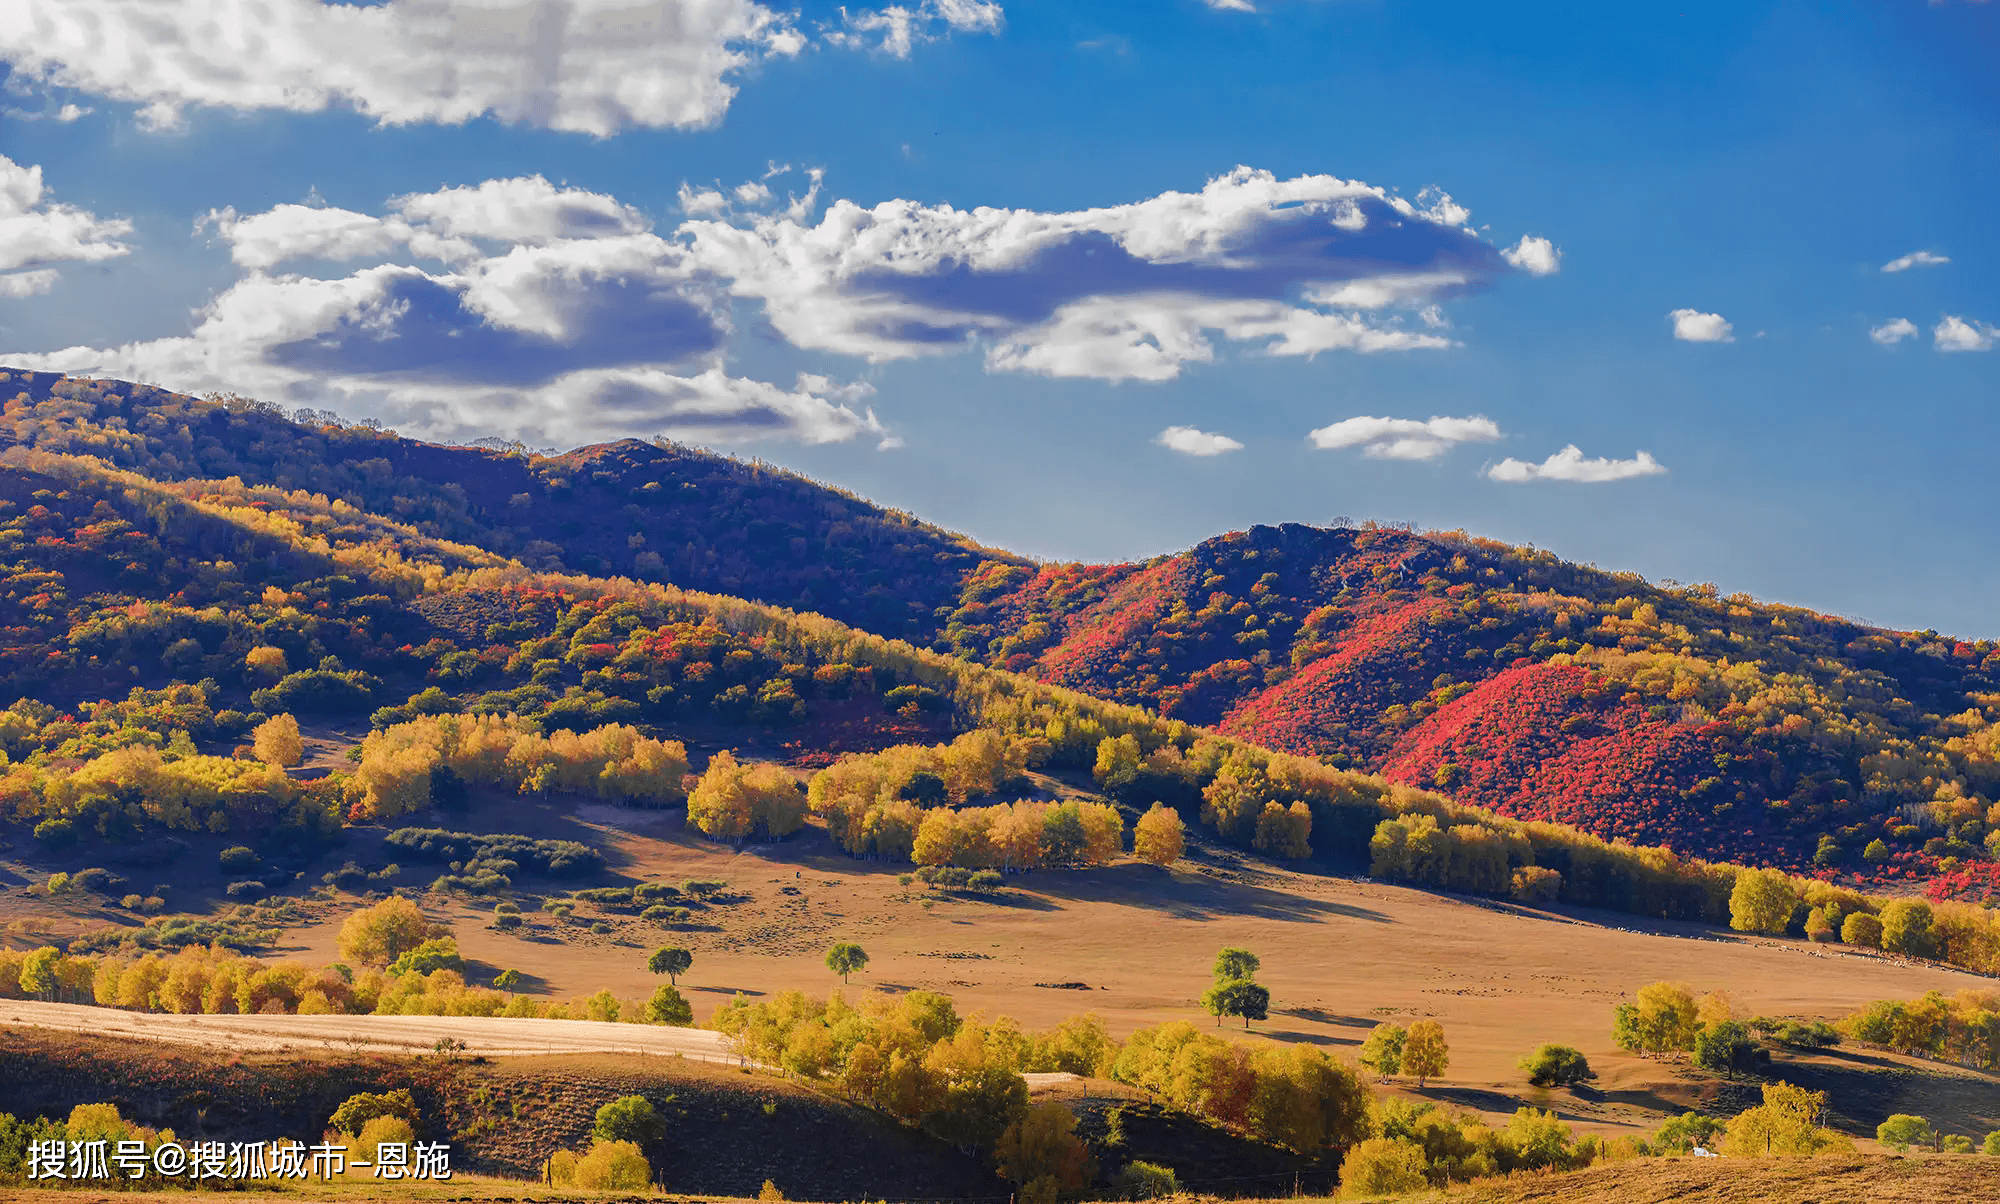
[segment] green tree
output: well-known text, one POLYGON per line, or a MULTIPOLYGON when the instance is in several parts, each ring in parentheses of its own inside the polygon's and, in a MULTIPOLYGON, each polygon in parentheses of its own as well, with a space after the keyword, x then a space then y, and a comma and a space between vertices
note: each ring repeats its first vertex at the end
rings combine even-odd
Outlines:
POLYGON ((1400 1073, 1402 1053, 1407 1037, 1407 1030, 1402 1026, 1388 1021, 1375 1026, 1357 1053, 1357 1062, 1376 1073, 1379 1081, 1386 1082, 1388 1078, 1400 1073))
POLYGON ((1135 736, 1129 734, 1102 740, 1098 746, 1093 773, 1094 780, 1109 796, 1118 797, 1137 779, 1140 768, 1140 748, 1135 736))
POLYGON ((1253 979, 1262 966, 1257 955, 1245 949, 1229 947, 1219 951, 1212 972, 1213 979, 1219 983, 1235 980, 1253 979))
POLYGON ((2000 1129, 1988 1134, 1983 1143, 1981 1148, 1984 1155, 2000 1157, 2000 1129))
POLYGON ((690 951, 681 947, 669 946, 656 949, 650 956, 647 962, 647 969, 652 973, 669 975, 671 983, 677 986, 677 978, 679 973, 687 972, 692 963, 692 955, 690 951))
POLYGON ((849 942, 839 942, 831 946, 826 954, 825 963, 830 970, 841 975, 844 983, 848 981, 850 974, 864 968, 870 959, 860 945, 849 942))
POLYGON ((1882 942, 1882 922, 1877 916, 1864 912, 1857 912, 1846 917, 1841 928, 1841 939, 1843 943, 1856 947, 1879 948, 1882 942))
POLYGON ((388 968, 387 972, 392 978, 412 974, 423 976, 440 969, 448 969, 463 972, 466 964, 452 937, 438 937, 427 941, 401 954, 388 968))
POLYGON ((1585 1056, 1574 1048, 1558 1044, 1544 1044, 1518 1062, 1519 1068, 1527 1072, 1531 1084, 1537 1086, 1566 1086, 1585 1081, 1593 1076, 1585 1056))
POLYGON ((1436 1020, 1424 1019, 1413 1023, 1408 1030, 1401 1056, 1401 1073, 1416 1077, 1420 1090, 1428 1078, 1441 1076, 1449 1067, 1449 1049, 1442 1026, 1436 1020))
POLYGON ((1251 1020, 1265 1020, 1268 1016, 1270 994, 1269 989, 1247 978, 1215 983, 1205 994, 1202 1001, 1204 1008, 1217 1017, 1218 1025, 1222 1016, 1242 1016, 1246 1030, 1251 1020))
POLYGON ((1879 838, 1870 841, 1864 848, 1862 856, 1867 861, 1874 864, 1880 864, 1889 858, 1890 852, 1885 842, 1879 838))
POLYGON ((1930 956, 1934 951, 1932 925, 1934 916, 1931 906, 1921 899, 1895 899, 1883 905, 1879 914, 1881 925, 1881 947, 1887 951, 1914 956, 1930 956))
POLYGON ((692 1027, 694 1020, 691 1004, 680 994, 675 986, 662 984, 654 993, 647 1005, 646 1014, 648 1022, 660 1025, 692 1027))
POLYGON ((1877 1127, 1876 1138, 1881 1144, 1905 1153, 1912 1146, 1926 1146, 1934 1143, 1935 1134, 1929 1122, 1924 1117, 1907 1114, 1893 1114, 1877 1127))
POLYGON ((1788 877, 1780 871, 1765 869, 1744 869, 1737 873, 1730 900, 1731 926, 1734 930, 1782 936, 1787 930, 1798 899, 1788 877))
POLYGON ((658 1140, 665 1135, 665 1123, 649 1100, 640 1095, 628 1095, 605 1104, 595 1114, 593 1133, 597 1139, 605 1141, 627 1141, 640 1144, 658 1140))
POLYGON ((1697 1066, 1718 1073, 1729 1074, 1749 1069, 1758 1047, 1741 1024, 1731 1020, 1708 1024, 1696 1034, 1693 1044, 1693 1061, 1697 1066))
POLYGON ((512 993, 518 989, 523 980, 523 976, 519 970, 509 968, 501 971, 494 977, 493 984, 495 988, 512 993))

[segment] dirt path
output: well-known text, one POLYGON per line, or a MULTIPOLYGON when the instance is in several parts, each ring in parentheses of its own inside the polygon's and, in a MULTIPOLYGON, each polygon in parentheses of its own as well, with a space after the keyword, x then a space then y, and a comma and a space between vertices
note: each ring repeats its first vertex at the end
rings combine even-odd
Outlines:
POLYGON ((269 1053, 318 1048, 401 1053, 429 1052, 444 1037, 464 1041, 467 1053, 494 1056, 586 1053, 637 1053, 740 1065, 723 1034, 696 1029, 589 1021, 421 1016, 174 1015, 138 1013, 100 1007, 11 1000, 0 1002, 0 1022, 108 1036, 145 1038, 225 1051, 269 1053))

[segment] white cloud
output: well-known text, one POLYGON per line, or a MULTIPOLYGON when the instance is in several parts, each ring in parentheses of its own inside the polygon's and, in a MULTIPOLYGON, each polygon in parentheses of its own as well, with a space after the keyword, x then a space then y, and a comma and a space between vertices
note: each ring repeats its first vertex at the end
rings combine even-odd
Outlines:
POLYGON ((843 28, 826 30, 824 37, 829 44, 848 48, 871 49, 899 59, 907 59, 915 43, 933 41, 953 32, 998 33, 1005 21, 1001 5, 983 0, 926 0, 913 8, 896 4, 877 11, 850 12, 843 6, 841 10, 843 28))
POLYGON ((1933 329, 1934 348, 1941 352, 1983 352, 1992 349, 1996 337, 2000 337, 2000 329, 1986 323, 1947 315, 1933 329))
POLYGON ((16 298, 49 291, 57 277, 51 265, 69 262, 94 262, 125 255, 130 248, 119 239, 131 232, 131 223, 123 219, 101 219, 88 211, 47 199, 40 166, 23 166, 0 154, 0 274, 29 268, 38 269, 6 278, 0 285, 0 294, 16 298))
MULTIPOLYGON (((1451 347, 1439 303, 1511 273, 1498 250, 1465 227, 1467 212, 1442 195, 1414 202, 1324 175, 1287 180, 1240 168, 1195 194, 1169 193, 1131 204, 1061 214, 885 202, 868 211, 843 200, 812 221, 823 175, 816 167, 803 194, 777 200, 766 185, 680 194, 684 210, 727 212, 727 220, 691 216, 665 232, 617 198, 526 176, 390 198, 375 212, 293 203, 250 214, 215 209, 195 224, 225 245, 243 275, 194 316, 191 333, 118 347, 76 347, 0 361, 158 381, 184 390, 237 389, 288 403, 417 413, 441 436, 473 421, 575 434, 584 404, 721 431, 737 413, 736 432, 816 439, 880 430, 853 395, 810 379, 791 390, 723 377, 739 304, 762 302, 762 320, 798 348, 881 360, 978 351, 990 370, 1115 380, 1163 380, 1220 355, 1224 343, 1281 356, 1451 347)), ((1389 441, 1370 455, 1428 455, 1429 443, 1389 441)), ((46 287, 40 278, 8 281, 14 293, 46 287)))
POLYGON ((1161 431, 1155 438, 1154 442, 1171 450, 1192 456, 1207 457, 1240 450, 1243 446, 1239 441, 1217 433, 1205 432, 1191 426, 1170 426, 1161 431))
POLYGON ((1918 334, 1918 327, 1908 319, 1899 317, 1872 328, 1869 332, 1871 339, 1881 345, 1890 346, 1918 334))
POLYGON ((1251 0, 1205 0, 1211 8, 1224 11, 1256 12, 1257 10, 1251 0))
POLYGON ((1618 460, 1604 458, 1586 459, 1576 445, 1570 444, 1538 465, 1508 458, 1489 468, 1486 475, 1496 481, 1515 483, 1544 480, 1584 483, 1603 483, 1665 473, 1666 469, 1647 452, 1639 451, 1632 459, 1618 460))
MULTIPOLYGON (((388 125, 428 122, 458 124, 483 117, 604 137, 630 127, 704 127, 719 121, 736 95, 738 75, 761 61, 798 54, 808 44, 790 16, 755 0, 408 0, 369 6, 313 0, 10 0, 0 8, 0 59, 12 64, 16 81, 61 86, 140 106, 139 121, 152 129, 174 129, 189 106, 312 112, 344 105, 388 125)), ((1000 5, 969 0, 928 0, 914 9, 892 8, 849 18, 860 31, 829 36, 831 44, 878 44, 896 54, 945 30, 992 33, 1002 22, 1000 5)))
POLYGON ((1673 337, 1679 340, 1695 342, 1733 342, 1732 325, 1719 314, 1705 313, 1688 308, 1674 310, 1668 315, 1673 323, 1673 337))
POLYGON ((60 274, 55 268, 0 274, 0 297, 23 298, 48 292, 52 289, 60 274))
POLYGON ((1502 252, 1503 256, 1510 264, 1533 275, 1540 276, 1550 275, 1559 271, 1562 253, 1549 239, 1536 236, 1524 236, 1512 247, 1502 252))
POLYGON ((1881 271, 1888 273, 1901 272, 1915 266, 1932 266, 1948 264, 1952 261, 1947 256, 1939 255, 1927 250, 1918 250, 1899 257, 1883 265, 1881 271))
POLYGON ((402 246, 423 257, 454 261, 478 258, 484 244, 502 243, 541 246, 561 241, 618 238, 645 232, 651 225, 638 211, 606 195, 552 185, 539 174, 392 198, 389 217, 378 217, 320 205, 283 204, 261 214, 241 218, 232 208, 211 211, 196 223, 197 232, 212 225, 231 246, 232 258, 240 266, 263 271, 288 260, 317 258, 338 260, 383 256, 402 246))
POLYGON ((68 123, 75 121, 93 112, 93 108, 80 106, 73 103, 67 103, 62 105, 55 115, 57 122, 68 123))
POLYGON ((792 389, 724 374, 723 351, 731 329, 721 289, 698 276, 684 249, 649 231, 639 213, 606 196, 556 187, 533 177, 391 198, 382 216, 304 205, 284 205, 249 217, 218 210, 197 225, 214 227, 246 274, 197 314, 192 334, 116 347, 5 355, 0 362, 161 382, 187 392, 227 388, 282 402, 374 414, 436 438, 500 433, 563 442, 665 431, 682 437, 724 440, 774 435, 819 442, 886 433, 872 412, 857 403, 872 390, 803 375, 792 389), (287 260, 381 258, 397 253, 445 260, 443 270, 378 261, 333 278, 269 272, 287 260))
POLYGON ((1321 175, 1282 180, 1242 166, 1193 193, 1169 192, 1135 203, 1069 212, 930 206, 896 199, 868 208, 837 201, 813 225, 804 221, 807 197, 781 213, 739 221, 690 221, 680 228, 698 263, 732 282, 734 295, 762 300, 773 327, 797 346, 884 360, 959 352, 984 344, 989 369, 1108 379, 1162 380, 1216 356, 1209 331, 1273 355, 1313 355, 1332 348, 1371 351, 1451 346, 1448 337, 1403 329, 1401 317, 1358 313, 1399 307, 1414 313, 1488 284, 1510 270, 1499 251, 1465 226, 1469 213, 1442 193, 1416 204, 1366 184, 1321 175))
POLYGON ((1458 443, 1493 441, 1502 436, 1496 423, 1482 416, 1456 417, 1434 417, 1427 420, 1358 416, 1310 431, 1308 438, 1318 449, 1362 448, 1365 456, 1384 459, 1423 460, 1436 458, 1458 443))

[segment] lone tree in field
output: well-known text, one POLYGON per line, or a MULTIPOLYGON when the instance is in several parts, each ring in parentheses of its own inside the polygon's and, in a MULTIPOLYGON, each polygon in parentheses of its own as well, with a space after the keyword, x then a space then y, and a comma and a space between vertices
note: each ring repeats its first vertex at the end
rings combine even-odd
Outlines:
POLYGON ((667 974, 672 984, 677 986, 677 978, 679 973, 687 972, 692 963, 692 953, 683 947, 662 947, 652 953, 647 962, 647 969, 654 974, 667 974))
POLYGON ((1402 1054, 1407 1038, 1407 1031, 1403 1026, 1385 1021, 1374 1028, 1357 1053, 1357 1062, 1376 1073, 1379 1082, 1387 1082, 1389 1078, 1401 1073, 1402 1054))
POLYGON ((1420 1089, 1428 1078, 1442 1075, 1449 1066, 1449 1052, 1442 1026, 1434 1020, 1419 1020, 1409 1027, 1401 1056, 1401 1072, 1417 1078, 1420 1089))
POLYGON ((1245 977, 1217 983, 1204 995, 1203 1005, 1212 1014, 1216 1015, 1219 1026, 1222 1015, 1243 1017, 1246 1030, 1251 1019, 1262 1020, 1267 1019, 1270 1000, 1269 989, 1245 977))
POLYGON ((868 964, 869 957, 860 945, 849 942, 839 942, 830 947, 826 956, 825 963, 830 970, 841 975, 845 984, 848 980, 849 975, 864 968, 868 964))
POLYGON ((523 980, 523 976, 519 970, 509 968, 501 970, 494 978, 493 985, 498 989, 512 993, 517 990, 523 980))
POLYGON ((1261 962, 1257 955, 1245 949, 1230 947, 1219 951, 1212 973, 1216 983, 1252 979, 1261 967, 1261 962))

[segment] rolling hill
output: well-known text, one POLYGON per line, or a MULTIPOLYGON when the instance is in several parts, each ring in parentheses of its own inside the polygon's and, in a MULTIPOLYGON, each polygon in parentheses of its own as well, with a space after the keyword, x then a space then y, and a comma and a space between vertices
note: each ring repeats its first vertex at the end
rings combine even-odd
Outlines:
MULTIPOLYGON (((496 563, 658 581, 820 613, 860 628, 1291 752, 1431 790, 1519 819, 1560 821, 1599 835, 1873 884, 1928 884, 1938 897, 1991 898, 2000 888, 1989 842, 2000 827, 2000 647, 1930 633, 1888 631, 1801 609, 1564 562, 1550 553, 1451 533, 1279 526, 1225 534, 1175 556, 1116 565, 1034 564, 787 472, 671 444, 628 441, 545 457, 512 447, 443 447, 235 397, 197 399, 119 382, 0 372, 0 447, 95 458, 173 488, 275 488, 342 505, 439 550, 439 573, 496 563)), ((476 657, 486 623, 451 632, 408 631, 412 643, 455 637, 459 658, 476 657)), ((21 605, 48 605, 23 578, 21 605)))

